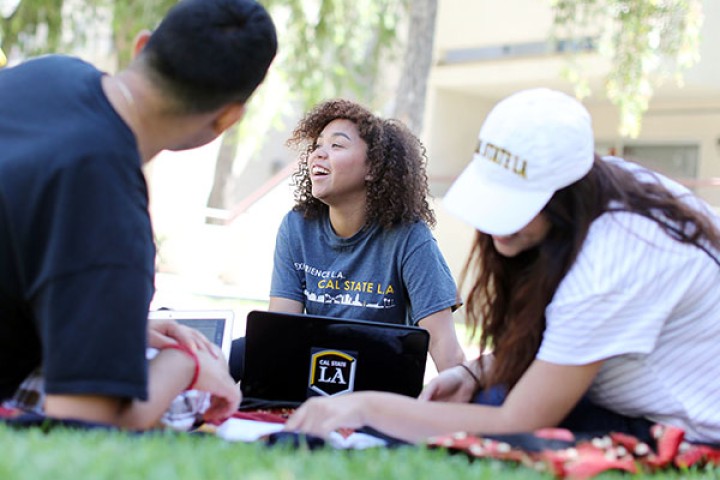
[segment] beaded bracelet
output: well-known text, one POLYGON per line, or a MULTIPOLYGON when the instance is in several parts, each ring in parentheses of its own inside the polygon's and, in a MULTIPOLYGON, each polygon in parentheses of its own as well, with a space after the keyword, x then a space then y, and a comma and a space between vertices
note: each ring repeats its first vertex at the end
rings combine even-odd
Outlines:
POLYGON ((482 387, 482 384, 480 380, 477 376, 468 365, 467 365, 463 363, 459 364, 459 366, 465 369, 468 373, 474 380, 478 388, 482 387))
POLYGON ((194 363, 194 371, 192 379, 189 384, 186 390, 193 390, 198 380, 200 372, 200 363, 197 354, 191 349, 187 345, 181 344, 170 344, 162 348, 165 349, 175 349, 181 351, 185 353, 191 357, 194 363))

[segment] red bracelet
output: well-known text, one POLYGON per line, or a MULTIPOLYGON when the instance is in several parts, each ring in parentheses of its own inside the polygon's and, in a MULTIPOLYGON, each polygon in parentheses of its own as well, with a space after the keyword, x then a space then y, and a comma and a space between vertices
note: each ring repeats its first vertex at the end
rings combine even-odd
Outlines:
POLYGON ((170 344, 162 348, 165 349, 175 349, 181 351, 185 353, 191 357, 194 363, 194 371, 192 379, 188 386, 185 390, 193 390, 198 380, 200 372, 200 363, 197 354, 191 349, 187 345, 181 344, 170 344))

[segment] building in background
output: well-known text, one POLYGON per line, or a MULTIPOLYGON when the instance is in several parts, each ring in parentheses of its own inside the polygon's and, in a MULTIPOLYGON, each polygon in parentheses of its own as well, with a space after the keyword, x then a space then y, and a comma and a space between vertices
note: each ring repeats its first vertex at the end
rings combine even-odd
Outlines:
MULTIPOLYGON (((572 93, 574 87, 560 75, 568 57, 549 48, 548 38, 553 16, 548 2, 533 0, 443 0, 439 2, 435 47, 422 138, 428 149, 430 179, 439 224, 434 232, 456 278, 460 275, 473 236, 472 229, 443 212, 442 195, 471 158, 479 129, 490 108, 503 97, 521 89, 544 86, 572 93)), ((293 206, 288 166, 294 162, 293 154, 282 145, 289 133, 274 133, 260 155, 261 162, 248 170, 237 182, 255 187, 229 215, 227 225, 206 225, 204 207, 211 183, 217 143, 195 152, 161 155, 148 170, 151 187, 151 205, 161 252, 157 303, 171 306, 195 307, 202 297, 266 300, 269 288, 275 232, 282 217, 293 206)), ((602 81, 608 69, 607 60, 589 50, 580 58, 591 81, 593 95, 584 101, 593 118, 598 154, 614 153, 645 164, 685 183, 716 207, 720 205, 720 49, 720 1, 706 0, 699 63, 685 74, 685 86, 681 88, 670 80, 657 90, 643 121, 642 133, 635 139, 622 138, 618 132, 618 110, 606 100, 602 81)))

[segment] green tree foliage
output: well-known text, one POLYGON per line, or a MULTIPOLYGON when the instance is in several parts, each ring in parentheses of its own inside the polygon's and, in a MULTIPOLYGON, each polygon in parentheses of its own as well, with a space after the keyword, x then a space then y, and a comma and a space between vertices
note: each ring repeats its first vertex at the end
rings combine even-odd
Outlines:
MULTIPOLYGON (((351 93, 364 100, 369 99, 377 76, 378 67, 385 51, 394 44, 396 27, 400 17, 407 8, 407 0, 260 0, 275 17, 280 35, 281 49, 275 67, 281 71, 296 96, 306 108, 327 97, 351 93)), ((18 51, 23 57, 51 52, 69 53, 83 41, 83 23, 89 25, 100 20, 104 13, 111 12, 113 40, 118 57, 118 68, 126 65, 131 57, 134 36, 143 29, 151 29, 177 0, 20 0, 16 8, 6 16, 0 15, 0 46, 5 52, 18 51), (76 34, 64 39, 63 33, 72 30, 76 34)), ((9 3, 14 0, 0 0, 9 3)))
POLYGON ((19 2, 16 7, 5 15, 0 15, 0 48, 6 52, 11 52, 15 46, 26 55, 32 55, 56 50, 60 48, 63 18, 62 13, 63 0, 25 0, 19 2))
POLYGON ((407 0, 260 0, 273 13, 281 33, 279 58, 277 64, 291 89, 306 109, 326 98, 347 94, 352 94, 362 101, 369 101, 377 80, 380 63, 395 42, 397 25, 406 8, 407 0))
MULTIPOLYGON (((646 112, 655 87, 669 76, 674 76, 676 81, 682 83, 682 72, 699 61, 699 34, 703 19, 701 0, 553 0, 554 18, 554 36, 558 38, 572 38, 589 37, 597 40, 600 53, 608 58, 610 66, 605 85, 607 97, 620 110, 620 134, 636 138, 640 131, 642 116, 646 112)), ((590 94, 587 80, 575 64, 567 70, 568 78, 575 83, 578 96, 582 97, 590 94)))

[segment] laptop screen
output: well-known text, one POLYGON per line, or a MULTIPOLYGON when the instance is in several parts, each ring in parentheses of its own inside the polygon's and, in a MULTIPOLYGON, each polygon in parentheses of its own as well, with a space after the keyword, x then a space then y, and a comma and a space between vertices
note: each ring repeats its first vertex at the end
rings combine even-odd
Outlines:
POLYGON ((274 402, 301 402, 312 395, 334 395, 363 390, 375 390, 393 392, 416 397, 422 390, 429 337, 428 332, 422 328, 319 316, 253 311, 248 314, 246 332, 245 371, 241 386, 244 396, 274 402))
POLYGON ((220 318, 214 319, 179 319, 177 322, 195 329, 201 332, 209 340, 219 346, 222 346, 222 342, 224 334, 224 326, 225 320, 220 318))
POLYGON ((176 321, 181 324, 198 330, 209 340, 221 348, 224 354, 226 359, 229 359, 231 349, 233 322, 234 315, 232 311, 226 310, 189 311, 183 310, 160 310, 150 312, 149 319, 171 319, 176 321))

